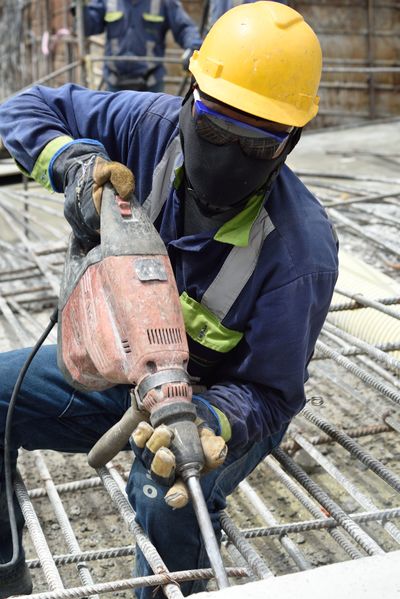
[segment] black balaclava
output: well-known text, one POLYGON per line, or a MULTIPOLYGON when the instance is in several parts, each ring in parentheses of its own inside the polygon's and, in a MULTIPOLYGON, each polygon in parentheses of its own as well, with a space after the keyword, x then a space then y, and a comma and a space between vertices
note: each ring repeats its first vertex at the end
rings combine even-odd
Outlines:
POLYGON ((179 118, 180 133, 182 142, 187 190, 194 199, 200 211, 205 215, 209 216, 235 208, 242 209, 250 196, 260 189, 267 189, 271 186, 287 156, 300 139, 301 129, 296 129, 292 132, 289 140, 283 151, 277 158, 264 160, 248 156, 244 153, 238 143, 218 146, 201 138, 196 131, 194 120, 192 116, 193 94, 189 93, 184 100, 179 118))

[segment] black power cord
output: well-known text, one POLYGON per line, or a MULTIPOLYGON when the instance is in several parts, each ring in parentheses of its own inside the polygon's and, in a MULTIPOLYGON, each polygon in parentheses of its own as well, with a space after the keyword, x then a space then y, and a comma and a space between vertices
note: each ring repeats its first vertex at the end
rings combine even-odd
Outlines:
POLYGON ((29 367, 34 357, 58 320, 58 307, 51 314, 49 323, 41 336, 33 348, 21 369, 13 389, 7 412, 4 441, 4 456, 5 486, 10 526, 12 537, 13 551, 11 561, 0 565, 0 571, 14 566, 19 561, 19 550, 18 535, 13 498, 13 485, 11 467, 10 448, 12 421, 17 398, 24 378, 29 367))

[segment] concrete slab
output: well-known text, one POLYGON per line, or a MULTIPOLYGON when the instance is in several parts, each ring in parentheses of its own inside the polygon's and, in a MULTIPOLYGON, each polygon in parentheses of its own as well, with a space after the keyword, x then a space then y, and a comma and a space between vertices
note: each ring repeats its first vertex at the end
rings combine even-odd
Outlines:
POLYGON ((13 175, 17 175, 21 173, 15 164, 15 162, 10 158, 3 158, 5 159, 0 159, 0 178, 3 177, 7 177, 13 175))
MULTIPOLYGON (((347 127, 331 129, 305 130, 298 145, 288 157, 287 164, 295 171, 323 172, 340 176, 344 175, 368 177, 387 178, 400 182, 399 174, 400 154, 399 146, 400 136, 400 119, 394 119, 388 122, 375 122, 354 127, 347 127)), ((364 182, 360 184, 361 188, 372 186, 364 182)), ((375 183, 376 188, 381 188, 381 183, 375 183)))
POLYGON ((196 599, 291 599, 351 599, 400 599, 400 550, 381 556, 375 556, 321 567, 304 572, 296 573, 233 587, 219 591, 199 593, 191 596, 196 599))

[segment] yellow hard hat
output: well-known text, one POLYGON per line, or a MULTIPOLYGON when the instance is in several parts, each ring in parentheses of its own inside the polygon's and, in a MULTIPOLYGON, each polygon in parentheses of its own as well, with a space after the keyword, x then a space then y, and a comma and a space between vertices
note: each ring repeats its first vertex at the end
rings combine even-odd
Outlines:
POLYGON ((286 5, 271 1, 260 1, 253 3, 240 5, 228 11, 218 19, 209 32, 199 50, 194 52, 189 67, 201 90, 206 94, 230 106, 261 118, 301 128, 317 114, 319 99, 317 95, 322 65, 322 54, 317 36, 299 13, 286 5))

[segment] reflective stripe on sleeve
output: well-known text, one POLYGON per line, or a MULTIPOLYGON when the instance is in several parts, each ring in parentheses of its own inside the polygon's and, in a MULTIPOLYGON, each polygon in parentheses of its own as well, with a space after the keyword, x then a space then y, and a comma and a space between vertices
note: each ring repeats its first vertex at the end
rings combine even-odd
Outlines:
POLYGON ((212 406, 216 413, 217 414, 221 429, 220 436, 222 436, 225 442, 227 442, 231 439, 232 435, 232 431, 230 423, 227 417, 224 412, 223 412, 216 407, 212 406))
POLYGON ((37 159, 30 175, 37 182, 48 190, 53 191, 53 190, 49 176, 49 166, 52 158, 62 147, 74 140, 68 136, 58 136, 49 142, 44 148, 37 159))
POLYGON ((110 23, 114 22, 121 19, 124 15, 123 16, 123 12, 119 11, 116 11, 112 12, 108 12, 106 13, 104 18, 105 22, 110 23))
POLYGON ((160 23, 164 22, 165 18, 164 16, 160 15, 153 14, 147 13, 143 13, 143 19, 146 21, 156 23, 160 23))
POLYGON ((227 328, 220 323, 217 317, 204 306, 188 296, 187 292, 183 292, 180 297, 181 305, 187 334, 195 341, 208 348, 221 353, 226 353, 233 349, 240 341, 243 336, 243 333, 227 328))

